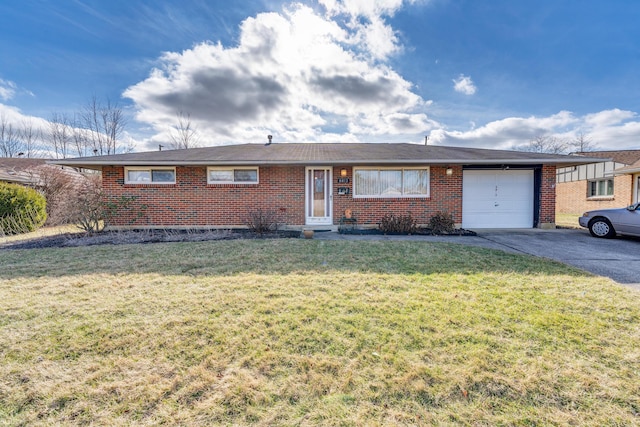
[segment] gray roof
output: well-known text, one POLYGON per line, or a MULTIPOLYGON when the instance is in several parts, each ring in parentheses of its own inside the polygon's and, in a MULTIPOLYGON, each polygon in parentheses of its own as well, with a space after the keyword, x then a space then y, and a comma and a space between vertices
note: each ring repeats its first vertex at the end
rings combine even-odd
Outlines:
POLYGON ((36 183, 38 179, 35 170, 39 167, 45 165, 47 159, 33 158, 0 158, 0 181, 18 183, 27 185, 36 183))
POLYGON ((608 160, 578 156, 546 154, 524 152, 415 144, 375 143, 274 143, 270 145, 256 144, 233 145, 174 150, 144 152, 55 160, 50 163, 93 169, 100 169, 104 166, 165 166, 188 165, 346 165, 438 164, 445 165, 534 164, 551 164, 563 166, 591 163, 608 160))

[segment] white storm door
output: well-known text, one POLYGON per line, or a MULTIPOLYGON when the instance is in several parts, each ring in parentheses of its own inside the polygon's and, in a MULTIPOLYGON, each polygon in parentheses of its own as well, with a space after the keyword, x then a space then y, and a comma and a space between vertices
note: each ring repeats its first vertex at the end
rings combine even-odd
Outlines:
POLYGON ((332 167, 307 167, 305 177, 306 192, 305 197, 306 225, 332 225, 332 167))

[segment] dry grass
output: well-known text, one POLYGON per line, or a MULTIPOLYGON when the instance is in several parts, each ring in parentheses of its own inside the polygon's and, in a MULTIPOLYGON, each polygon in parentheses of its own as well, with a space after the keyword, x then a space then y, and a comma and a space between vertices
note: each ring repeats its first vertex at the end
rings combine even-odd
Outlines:
POLYGON ((0 251, 0 425, 444 425, 640 425, 640 302, 635 292, 562 265, 533 258, 456 245, 407 242, 365 242, 301 240, 227 241, 11 251, 0 251))
POLYGON ((576 214, 570 214, 556 213, 556 225, 561 227, 570 228, 581 228, 578 222, 578 220, 582 213, 576 214))
POLYGON ((64 234, 70 233, 79 234, 84 232, 75 225, 61 225, 57 226, 43 227, 32 232, 13 235, 6 235, 0 234, 0 245, 25 241, 64 234))

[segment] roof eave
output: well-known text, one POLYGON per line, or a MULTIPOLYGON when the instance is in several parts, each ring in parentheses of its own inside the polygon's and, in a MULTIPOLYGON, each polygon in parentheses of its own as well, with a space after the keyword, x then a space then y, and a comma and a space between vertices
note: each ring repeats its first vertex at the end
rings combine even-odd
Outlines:
POLYGON ((230 166, 234 165, 241 166, 255 165, 260 166, 271 166, 334 165, 338 166, 357 165, 374 165, 387 164, 391 165, 412 164, 457 165, 484 165, 507 164, 515 165, 548 164, 567 166, 602 162, 607 160, 594 158, 586 159, 561 159, 535 158, 513 159, 500 158, 482 159, 469 159, 452 158, 448 159, 373 159, 366 160, 358 159, 334 160, 244 160, 228 160, 160 161, 143 160, 113 161, 109 162, 99 161, 94 162, 85 160, 76 162, 72 159, 49 161, 48 163, 52 164, 100 170, 105 166, 230 166))

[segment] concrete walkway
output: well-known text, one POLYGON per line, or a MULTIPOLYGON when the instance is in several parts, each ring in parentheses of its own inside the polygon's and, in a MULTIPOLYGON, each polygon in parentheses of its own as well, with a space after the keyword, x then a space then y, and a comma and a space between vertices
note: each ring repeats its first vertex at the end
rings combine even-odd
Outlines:
POLYGON ((640 239, 636 238, 619 237, 615 239, 600 239, 591 237, 587 230, 575 229, 556 229, 552 230, 530 229, 508 230, 476 230, 477 236, 427 236, 355 235, 345 235, 334 232, 316 232, 314 238, 322 240, 342 240, 365 241, 374 240, 442 242, 475 246, 547 258, 564 263, 601 276, 608 277, 619 283, 640 291, 640 239))

